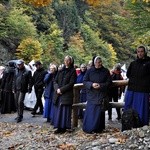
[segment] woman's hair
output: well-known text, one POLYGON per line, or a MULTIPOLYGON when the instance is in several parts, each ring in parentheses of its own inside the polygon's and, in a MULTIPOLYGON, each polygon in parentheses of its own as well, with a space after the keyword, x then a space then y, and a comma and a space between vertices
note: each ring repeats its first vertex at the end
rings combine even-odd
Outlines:
POLYGON ((65 58, 70 59, 71 62, 70 67, 74 67, 74 60, 72 56, 67 55, 66 57, 65 55, 65 58))
POLYGON ((56 72, 57 70, 57 66, 55 64, 51 64, 51 62, 49 66, 50 66, 51 69, 51 67, 55 69, 56 72))
POLYGON ((96 56, 94 59, 94 64, 95 64, 97 60, 103 61, 102 60, 100 56, 96 56))
POLYGON ((143 45, 141 45, 137 47, 137 51, 140 47, 141 48, 144 50, 145 56, 146 58, 147 54, 147 48, 143 45))

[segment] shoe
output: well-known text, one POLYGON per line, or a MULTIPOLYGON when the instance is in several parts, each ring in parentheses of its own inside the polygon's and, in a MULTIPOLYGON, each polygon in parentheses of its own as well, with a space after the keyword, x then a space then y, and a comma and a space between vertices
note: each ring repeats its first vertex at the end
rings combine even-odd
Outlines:
POLYGON ((112 117, 109 117, 108 120, 112 120, 112 117))
POLYGON ((34 115, 37 113, 34 111, 32 111, 31 114, 34 115))
POLYGON ((120 120, 121 120, 121 117, 118 117, 115 119, 120 120))
POLYGON ((22 118, 20 117, 18 117, 17 122, 18 123, 22 121, 22 118))
MULTIPOLYGON (((13 120, 18 120, 19 117, 17 117, 13 120)), ((24 117, 20 116, 21 119, 24 119, 22 118, 24 117)))
POLYGON ((17 120, 19 118, 17 117, 13 120, 17 120))
POLYGON ((43 115, 43 112, 38 112, 35 114, 42 115, 43 115))
POLYGON ((55 133, 53 134, 62 134, 66 132, 66 129, 63 129, 59 128, 53 132, 55 133))

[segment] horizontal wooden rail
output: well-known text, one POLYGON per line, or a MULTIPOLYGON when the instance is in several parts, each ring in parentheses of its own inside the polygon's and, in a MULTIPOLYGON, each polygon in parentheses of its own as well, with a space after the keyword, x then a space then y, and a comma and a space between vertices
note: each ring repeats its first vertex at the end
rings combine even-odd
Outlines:
MULTIPOLYGON (((73 127, 77 127, 78 125, 78 110, 79 108, 82 109, 86 107, 86 103, 80 103, 80 90, 84 87, 83 83, 78 83, 80 84, 74 84, 74 92, 73 107, 72 122, 73 127)), ((110 86, 114 87, 119 86, 124 86, 128 85, 128 80, 114 80, 116 81, 112 81, 112 85, 110 86)), ((110 102, 110 106, 113 108, 122 108, 124 106, 124 102, 110 102)))

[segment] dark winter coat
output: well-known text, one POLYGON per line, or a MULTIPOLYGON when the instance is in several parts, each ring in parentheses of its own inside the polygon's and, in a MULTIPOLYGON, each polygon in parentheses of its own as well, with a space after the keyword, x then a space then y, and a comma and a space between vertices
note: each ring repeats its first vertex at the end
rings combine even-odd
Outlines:
POLYGON ((138 59, 132 62, 131 63, 127 71, 127 76, 129 79, 128 86, 128 90, 138 92, 144 92, 149 93, 150 91, 150 61, 149 57, 144 58, 146 59, 138 59))
POLYGON ((15 74, 13 82, 13 91, 20 91, 24 93, 28 92, 29 90, 31 93, 32 87, 32 78, 31 71, 27 69, 25 67, 21 69, 16 68, 18 69, 15 70, 15 74))
POLYGON ((8 67, 4 72, 2 79, 1 88, 2 90, 8 92, 12 92, 13 81, 15 73, 15 68, 13 67, 8 67))
POLYGON ((43 89, 44 87, 44 78, 47 73, 48 72, 43 69, 45 68, 41 68, 37 70, 36 70, 33 75, 32 81, 33 83, 31 84, 33 84, 35 89, 43 89))
POLYGON ((60 97, 61 103, 62 104, 71 105, 73 102, 73 90, 74 84, 76 81, 76 71, 73 67, 71 68, 66 68, 64 67, 63 69, 58 72, 54 81, 54 100, 53 98, 54 104, 56 104, 59 97, 60 97), (57 93, 57 89, 60 89, 62 93, 62 95, 58 95, 57 93))
POLYGON ((54 90, 53 83, 55 74, 49 73, 47 73, 44 78, 45 87, 44 92, 44 98, 48 98, 48 99, 52 98, 54 90))
POLYGON ((87 101, 94 104, 101 104, 101 100, 106 97, 107 97, 108 88, 111 84, 112 81, 111 78, 109 70, 103 67, 102 67, 98 69, 94 67, 93 67, 88 70, 87 71, 84 77, 83 82, 83 83, 87 90, 87 101), (100 89, 94 89, 92 86, 93 83, 99 83, 100 85, 100 89))

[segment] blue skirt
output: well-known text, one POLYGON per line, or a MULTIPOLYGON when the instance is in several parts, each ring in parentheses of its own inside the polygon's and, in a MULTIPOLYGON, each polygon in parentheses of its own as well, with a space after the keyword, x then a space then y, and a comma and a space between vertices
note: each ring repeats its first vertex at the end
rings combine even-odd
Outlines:
POLYGON ((86 108, 84 117, 83 122, 83 131, 89 133, 95 132, 96 133, 102 132, 103 129, 105 129, 105 112, 101 110, 101 106, 99 105, 92 104, 88 102, 86 108))
POLYGON ((45 98, 44 112, 43 115, 44 118, 51 119, 51 121, 53 117, 54 107, 51 99, 47 98, 45 98))
POLYGON ((126 92, 125 99, 125 104, 124 109, 127 110, 127 109, 132 108, 138 112, 136 113, 138 113, 141 120, 143 126, 146 125, 150 124, 149 123, 149 95, 150 97, 149 93, 137 92, 127 90, 126 92))
POLYGON ((70 105, 65 105, 61 104, 60 100, 61 101, 59 97, 58 103, 55 107, 54 105, 54 118, 53 122, 54 128, 70 129, 71 129, 71 120, 72 106, 70 105))

